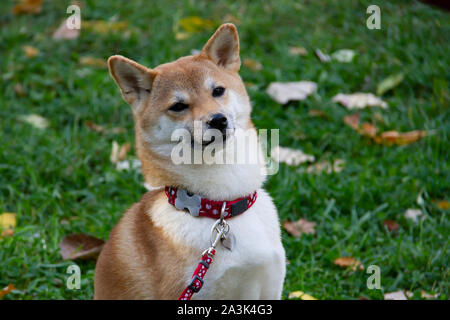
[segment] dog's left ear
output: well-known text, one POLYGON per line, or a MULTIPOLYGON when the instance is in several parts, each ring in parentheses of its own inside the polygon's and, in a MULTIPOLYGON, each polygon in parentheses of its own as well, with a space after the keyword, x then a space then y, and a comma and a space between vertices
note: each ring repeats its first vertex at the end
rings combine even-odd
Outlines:
POLYGON ((214 34, 208 41, 202 50, 202 54, 220 66, 226 69, 237 72, 240 68, 239 45, 239 40, 237 30, 234 24, 228 23, 220 26, 214 34))

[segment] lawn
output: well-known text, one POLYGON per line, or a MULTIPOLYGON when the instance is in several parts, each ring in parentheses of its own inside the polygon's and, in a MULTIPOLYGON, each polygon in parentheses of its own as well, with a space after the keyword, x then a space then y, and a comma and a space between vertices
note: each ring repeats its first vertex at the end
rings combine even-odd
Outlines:
POLYGON ((81 290, 66 289, 67 267, 74 263, 61 258, 58 245, 64 236, 73 233, 86 233, 105 239, 124 211, 145 193, 142 175, 136 170, 118 171, 110 161, 111 143, 134 142, 133 118, 106 68, 80 64, 80 58, 88 56, 105 59, 114 54, 122 54, 150 67, 190 54, 191 49, 200 49, 219 23, 231 21, 237 24, 241 40, 241 58, 259 61, 264 68, 256 71, 243 65, 241 72, 254 106, 253 119, 258 128, 279 128, 281 146, 298 149, 315 156, 317 162, 338 159, 345 160, 344 170, 338 173, 311 174, 305 171, 306 164, 295 166, 281 164, 278 174, 269 177, 265 187, 273 197, 282 221, 303 218, 316 223, 316 232, 295 238, 283 230, 282 237, 289 262, 283 295, 286 299, 291 291, 301 290, 319 299, 383 299, 384 293, 408 289, 419 299, 422 291, 440 294, 439 299, 449 299, 449 211, 437 206, 437 201, 450 200, 449 157, 450 18, 447 12, 413 1, 378 1, 381 11, 381 30, 368 30, 366 8, 372 1, 219 1, 80 1, 82 20, 126 21, 126 30, 104 32, 82 27, 80 36, 73 40, 52 40, 52 33, 66 16, 66 9, 70 1, 45 1, 40 14, 18 16, 11 14, 14 1, 1 1, 0 11, 0 212, 16 212, 17 224, 13 236, 0 238, 0 288, 12 283, 18 289, 4 297, 8 299, 92 299, 95 261, 76 262, 81 267, 81 290), (381 131, 396 130, 401 131, 426 130, 429 135, 411 144, 400 146, 379 145, 343 123, 343 117, 355 113, 331 101, 337 93, 376 92, 377 84, 390 75, 404 73, 404 81, 381 97, 390 108, 367 108, 359 111, 362 121, 375 122, 381 131), (282 106, 270 98, 265 90, 271 82, 309 80, 318 83, 318 92, 304 100, 282 106), (377 265, 381 271, 381 289, 367 289, 368 272, 341 268, 333 263, 336 258, 346 256, 357 258, 364 266, 377 265), (190 16, 197 16, 214 21, 212 29, 197 32, 182 40, 176 40, 178 20, 190 16), (340 49, 353 49, 357 54, 351 63, 321 63, 314 54, 316 47, 329 54, 340 49), (36 128, 19 119, 27 114, 37 114, 49 120, 48 129, 36 128), (110 128, 123 126, 125 133, 99 133, 87 128, 88 121, 110 128), (409 208, 422 210, 424 219, 414 222, 403 215, 409 208), (308 51, 304 57, 289 54, 289 46, 302 46, 308 51), (389 232, 383 225, 384 220, 394 220, 400 225, 397 232, 389 232), (39 50, 36 56, 28 57, 22 48, 27 45, 39 50), (321 110, 325 115, 317 118, 309 110, 321 110))

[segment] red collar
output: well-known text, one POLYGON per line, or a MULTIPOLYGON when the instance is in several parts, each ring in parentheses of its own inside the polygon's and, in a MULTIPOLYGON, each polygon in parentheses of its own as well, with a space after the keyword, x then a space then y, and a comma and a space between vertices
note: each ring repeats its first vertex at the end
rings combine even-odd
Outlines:
POLYGON ((217 219, 219 218, 223 204, 226 203, 225 208, 225 213, 224 218, 227 219, 242 214, 254 204, 257 198, 257 190, 251 196, 243 197, 230 201, 216 201, 203 198, 198 195, 193 195, 184 190, 165 186, 165 192, 169 203, 173 205, 178 209, 187 211, 193 216, 202 216, 217 219))

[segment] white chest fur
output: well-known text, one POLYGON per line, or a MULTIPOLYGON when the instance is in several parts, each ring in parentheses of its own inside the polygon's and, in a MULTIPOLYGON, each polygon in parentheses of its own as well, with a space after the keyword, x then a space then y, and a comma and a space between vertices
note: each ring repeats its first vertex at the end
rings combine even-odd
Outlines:
MULTIPOLYGON (((199 299, 280 299, 285 272, 285 253, 281 243, 279 221, 276 209, 270 197, 264 190, 260 189, 258 193, 258 199, 252 207, 244 213, 227 221, 236 240, 232 252, 220 244, 217 247, 215 258, 204 279, 204 285, 201 291, 192 297, 199 299)), ((189 266, 185 273, 185 282, 188 283, 203 251, 210 246, 210 231, 215 220, 203 217, 193 217, 188 214, 181 213, 169 204, 166 199, 160 199, 153 208, 152 217, 154 223, 162 228, 170 237, 175 244, 191 246, 193 250, 198 252, 198 257, 192 257, 192 266, 189 266)))

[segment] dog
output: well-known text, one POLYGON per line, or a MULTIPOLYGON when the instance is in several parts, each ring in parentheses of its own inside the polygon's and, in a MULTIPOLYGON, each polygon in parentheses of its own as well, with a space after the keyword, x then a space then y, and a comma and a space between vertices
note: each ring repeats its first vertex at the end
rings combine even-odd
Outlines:
MULTIPOLYGON (((123 98, 131 107, 135 125, 135 143, 145 181, 153 186, 162 186, 144 194, 140 200, 129 208, 112 231, 99 256, 96 266, 94 284, 94 299, 206 299, 281 299, 286 265, 285 252, 281 242, 280 224, 276 208, 270 196, 262 187, 265 177, 265 163, 215 164, 174 164, 171 157, 173 150, 179 142, 172 139, 173 130, 184 129, 192 134, 191 145, 193 151, 199 143, 202 150, 216 143, 215 139, 206 140, 193 132, 195 121, 204 128, 218 130, 226 146, 217 149, 217 154, 227 151, 227 143, 232 145, 234 132, 239 129, 256 132, 250 118, 251 104, 243 82, 238 74, 240 63, 238 34, 235 25, 227 23, 220 26, 199 53, 150 69, 122 56, 111 56, 108 61, 110 73, 120 89, 123 98), (202 216, 203 204, 215 207, 209 216, 202 216), (192 277, 197 267, 200 271, 200 277, 192 277)), ((261 149, 258 142, 258 153, 261 149)))

